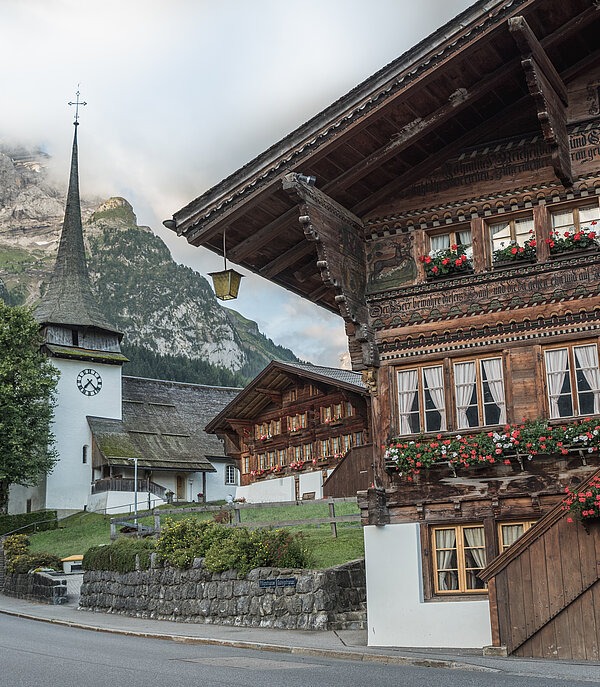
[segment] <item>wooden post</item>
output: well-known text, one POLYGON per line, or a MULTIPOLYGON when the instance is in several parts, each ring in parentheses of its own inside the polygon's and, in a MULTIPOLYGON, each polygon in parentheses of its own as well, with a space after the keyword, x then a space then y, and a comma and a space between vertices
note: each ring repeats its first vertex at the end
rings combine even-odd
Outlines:
POLYGON ((238 526, 241 525, 241 511, 238 505, 234 504, 234 526, 238 526))
MULTIPOLYGON (((335 516, 335 505, 333 501, 329 501, 329 513, 330 517, 334 518, 335 516)), ((332 538, 337 538, 337 525, 335 522, 331 522, 331 528, 332 538)))

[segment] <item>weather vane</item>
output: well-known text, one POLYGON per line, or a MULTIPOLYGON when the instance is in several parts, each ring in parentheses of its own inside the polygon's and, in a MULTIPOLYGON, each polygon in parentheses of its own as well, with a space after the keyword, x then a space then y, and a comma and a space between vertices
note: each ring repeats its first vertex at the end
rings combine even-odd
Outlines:
MULTIPOLYGON (((69 101, 68 105, 71 106, 75 105, 76 106, 75 117, 74 125, 78 127, 78 116, 79 118, 78 112, 79 106, 86 106, 87 102, 79 100, 80 92, 81 91, 77 90, 76 93, 76 100, 75 102, 71 101, 69 101)), ((79 89, 79 83, 78 85, 78 89, 79 89)))

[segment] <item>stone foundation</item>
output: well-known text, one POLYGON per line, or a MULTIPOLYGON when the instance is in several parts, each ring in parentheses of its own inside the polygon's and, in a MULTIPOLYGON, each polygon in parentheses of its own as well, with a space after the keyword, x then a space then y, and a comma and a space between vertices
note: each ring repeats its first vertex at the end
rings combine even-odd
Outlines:
POLYGON ((252 627, 266 627, 290 629, 366 629, 366 589, 364 559, 358 560, 320 571, 261 568, 253 570, 244 577, 238 577, 237 572, 210 573, 204 568, 202 559, 196 559, 191 570, 180 570, 167 566, 127 573, 104 571, 85 571, 81 589, 80 608, 146 618, 252 627))

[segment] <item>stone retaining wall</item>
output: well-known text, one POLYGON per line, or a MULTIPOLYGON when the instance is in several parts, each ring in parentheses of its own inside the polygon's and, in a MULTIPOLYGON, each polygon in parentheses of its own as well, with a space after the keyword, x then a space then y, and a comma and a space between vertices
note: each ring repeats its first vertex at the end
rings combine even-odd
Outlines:
POLYGON ((5 572, 3 588, 1 592, 7 596, 42 602, 55 605, 62 604, 67 602, 67 583, 65 578, 47 573, 41 572, 22 574, 13 574, 5 572))
POLYGON ((258 568, 241 577, 234 571, 211 573, 204 568, 202 559, 196 559, 192 568, 188 570, 154 566, 149 569, 128 573, 105 571, 85 571, 81 589, 80 608, 147 618, 253 627, 267 627, 291 629, 366 629, 366 590, 364 558, 321 571, 258 568))

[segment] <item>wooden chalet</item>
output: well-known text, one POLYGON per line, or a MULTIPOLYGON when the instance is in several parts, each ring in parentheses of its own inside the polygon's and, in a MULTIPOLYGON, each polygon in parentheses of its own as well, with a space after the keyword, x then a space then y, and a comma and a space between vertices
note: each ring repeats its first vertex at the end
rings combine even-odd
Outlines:
POLYGON ((360 374, 350 371, 301 363, 273 361, 207 425, 206 431, 229 437, 232 457, 239 460, 241 478, 237 496, 252 502, 291 500, 329 496, 349 496, 369 487, 372 476, 372 448, 369 444, 368 420, 370 415, 368 393, 360 374))
POLYGON ((230 259, 344 318, 353 368, 369 387, 375 487, 361 494, 367 564, 370 645, 481 647, 492 642, 487 585, 480 572, 524 533, 539 566, 553 565, 546 548, 534 547, 536 522, 561 501, 565 487, 587 478, 600 465, 594 433, 586 440, 577 437, 577 421, 600 418, 600 375, 598 351, 600 324, 600 251, 595 229, 600 219, 600 10, 593 0, 481 0, 257 158, 174 214, 171 225, 192 244, 220 252, 225 229, 230 259), (489 438, 492 449, 445 450, 465 441, 484 447, 489 438), (565 442, 543 443, 556 427, 565 428, 565 442), (535 438, 517 445, 513 432, 535 438))

